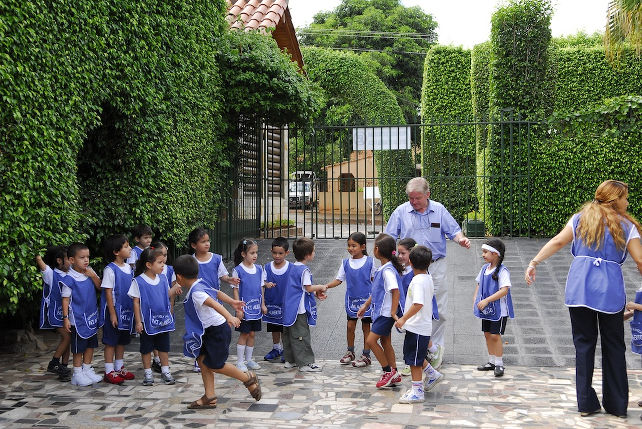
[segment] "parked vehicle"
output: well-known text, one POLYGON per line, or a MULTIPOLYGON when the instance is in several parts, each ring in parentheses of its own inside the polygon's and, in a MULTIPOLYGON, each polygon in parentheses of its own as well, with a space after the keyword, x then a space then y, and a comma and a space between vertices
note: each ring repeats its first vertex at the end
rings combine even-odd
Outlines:
POLYGON ((316 186, 317 186, 315 175, 312 171, 297 171, 293 173, 292 172, 288 189, 288 204, 289 208, 301 208, 308 209, 317 205, 318 198, 316 186))

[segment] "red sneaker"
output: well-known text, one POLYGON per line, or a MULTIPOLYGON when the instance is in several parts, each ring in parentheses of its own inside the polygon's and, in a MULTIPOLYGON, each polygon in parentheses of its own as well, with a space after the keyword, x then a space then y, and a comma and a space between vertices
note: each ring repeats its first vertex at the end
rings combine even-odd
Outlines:
POLYGON ((109 373, 105 373, 104 377, 104 381, 111 384, 115 384, 119 385, 123 384, 125 380, 115 371, 113 371, 109 373))
POLYGON ((125 380, 131 380, 135 378, 135 375, 132 373, 126 370, 123 366, 117 373, 119 376, 125 380))
POLYGON ((379 381, 376 383, 376 387, 379 388, 389 387, 391 384, 392 380, 394 376, 394 374, 391 370, 391 372, 384 372, 381 377, 379 381))
POLYGON ((402 377, 400 373, 396 369, 392 369, 391 373, 392 372, 394 374, 390 382, 390 385, 398 384, 402 383, 402 377))

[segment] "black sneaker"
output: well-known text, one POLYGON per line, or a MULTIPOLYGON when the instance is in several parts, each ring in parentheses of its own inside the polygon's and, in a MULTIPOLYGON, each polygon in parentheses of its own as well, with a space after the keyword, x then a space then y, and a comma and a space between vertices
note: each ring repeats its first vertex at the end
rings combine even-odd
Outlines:
POLYGON ((500 377, 504 375, 504 367, 500 365, 496 365, 494 369, 494 376, 496 377, 500 377))
POLYGON ((162 373, 161 367, 160 363, 154 360, 152 360, 151 368, 154 372, 161 373, 162 373))
POLYGON ((486 364, 478 366, 477 369, 479 371, 490 371, 495 369, 495 365, 489 362, 486 363, 486 364))
POLYGON ((63 370, 58 372, 58 380, 61 382, 67 382, 71 381, 72 376, 71 375, 71 370, 67 369, 68 368, 62 367, 67 370, 65 371, 63 370))
POLYGON ((60 376, 62 375, 67 376, 71 376, 71 369, 70 369, 65 365, 61 364, 59 365, 58 366, 57 371, 56 373, 60 376))
POLYGON ((56 374, 58 373, 58 369, 60 365, 60 363, 52 360, 52 361, 49 362, 47 369, 48 372, 56 374))

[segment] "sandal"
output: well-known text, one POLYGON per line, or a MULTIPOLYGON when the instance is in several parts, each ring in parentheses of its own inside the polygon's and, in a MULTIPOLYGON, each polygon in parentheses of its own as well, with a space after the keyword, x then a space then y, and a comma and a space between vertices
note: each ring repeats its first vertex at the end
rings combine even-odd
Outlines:
POLYGON ((262 395, 261 390, 260 384, 257 375, 252 371, 247 371, 246 373, 249 377, 247 381, 243 382, 244 386, 248 388, 248 390, 251 395, 256 401, 260 400, 262 395), (257 386, 253 389, 249 388, 254 385, 257 386))
POLYGON ((217 398, 216 394, 213 398, 208 398, 205 394, 198 400, 194 401, 186 408, 191 409, 212 409, 217 407, 216 403, 217 399, 217 398), (198 402, 199 400, 202 402, 200 405, 198 402))

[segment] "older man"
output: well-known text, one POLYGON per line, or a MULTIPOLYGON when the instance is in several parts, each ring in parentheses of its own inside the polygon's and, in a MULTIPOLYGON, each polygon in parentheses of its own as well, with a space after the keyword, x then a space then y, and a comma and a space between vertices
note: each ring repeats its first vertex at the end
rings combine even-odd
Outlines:
POLYGON ((447 300, 446 267, 446 236, 466 249, 470 248, 470 240, 464 236, 459 225, 445 207, 440 203, 429 199, 430 195, 429 183, 423 178, 417 177, 412 179, 407 183, 406 192, 409 201, 400 205, 392 214, 386 226, 385 233, 390 235, 396 239, 412 238, 419 244, 427 246, 432 252, 433 260, 429 268, 434 284, 434 290, 440 319, 433 321, 431 338, 438 351, 433 354, 431 363, 436 369, 440 366, 443 358, 446 314, 447 300))

